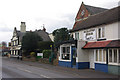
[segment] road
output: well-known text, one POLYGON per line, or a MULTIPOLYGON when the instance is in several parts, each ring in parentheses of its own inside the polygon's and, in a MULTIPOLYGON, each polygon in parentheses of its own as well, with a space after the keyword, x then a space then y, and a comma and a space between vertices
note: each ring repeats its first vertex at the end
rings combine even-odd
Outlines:
POLYGON ((97 78, 117 78, 114 80, 117 80, 118 76, 113 75, 100 72, 96 72, 93 70, 81 70, 71 69, 71 71, 69 67, 69 69, 60 67, 57 68, 51 65, 44 64, 44 67, 42 64, 38 63, 37 62, 35 67, 34 64, 35 66, 34 62, 28 62, 20 61, 13 59, 3 58, 2 61, 2 78, 8 78, 12 80, 14 78, 20 79, 21 78, 35 78, 37 79, 42 78, 46 78, 48 79, 53 78, 51 79, 56 78, 72 78, 70 79, 74 78, 72 79, 77 78, 94 78, 92 77, 97 78), (37 64, 40 65, 42 66, 37 66, 37 64))

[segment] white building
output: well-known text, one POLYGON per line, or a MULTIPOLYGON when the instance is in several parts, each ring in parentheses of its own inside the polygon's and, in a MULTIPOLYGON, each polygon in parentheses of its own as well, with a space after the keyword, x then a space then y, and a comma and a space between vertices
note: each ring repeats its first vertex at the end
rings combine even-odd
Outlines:
POLYGON ((90 14, 90 10, 94 11, 93 10, 97 7, 95 7, 84 5, 83 2, 78 13, 76 17, 76 21, 72 30, 71 29, 71 34, 76 41, 77 39, 77 45, 72 43, 72 41, 70 44, 70 40, 67 44, 67 42, 60 45, 60 49, 59 64, 61 66, 71 67, 75 67, 79 69, 90 68, 101 71, 120 75, 120 37, 120 25, 119 27, 120 21, 120 13, 119 15, 120 10, 120 6, 109 10, 104 10, 101 12, 93 14, 90 14), (67 55, 65 54, 70 55, 68 59, 62 59, 62 54, 67 55), (76 48, 76 51, 75 53, 74 49, 72 48, 76 48), (71 48, 67 48, 68 45, 71 48), (72 47, 75 46, 77 47, 72 47), (71 51, 68 51, 69 50, 71 51))

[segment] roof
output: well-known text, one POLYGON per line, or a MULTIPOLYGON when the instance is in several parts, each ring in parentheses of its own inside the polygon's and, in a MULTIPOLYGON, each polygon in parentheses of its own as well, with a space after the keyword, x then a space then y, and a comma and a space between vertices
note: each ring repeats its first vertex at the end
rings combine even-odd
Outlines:
POLYGON ((89 16, 89 17, 81 22, 77 22, 76 25, 77 26, 73 28, 70 32, 73 32, 85 29, 98 26, 104 24, 106 24, 114 22, 120 21, 120 16, 117 15, 120 14, 120 6, 117 7, 109 10, 106 10, 106 11, 93 15, 89 16))
POLYGON ((87 5, 84 4, 86 8, 90 13, 91 15, 96 14, 102 12, 106 10, 108 10, 108 9, 97 7, 95 7, 87 5))
POLYGON ((93 49, 106 48, 120 48, 120 40, 110 40, 106 41, 101 41, 93 42, 89 42, 82 48, 85 49, 93 49))
MULTIPOLYGON (((50 37, 49 37, 48 33, 42 30, 38 30, 33 32, 36 32, 43 40, 44 41, 51 41, 50 37)), ((20 39, 20 42, 25 34, 24 32, 21 32, 17 30, 17 34, 20 39)), ((26 31, 26 33, 30 32, 31 31, 26 31)))

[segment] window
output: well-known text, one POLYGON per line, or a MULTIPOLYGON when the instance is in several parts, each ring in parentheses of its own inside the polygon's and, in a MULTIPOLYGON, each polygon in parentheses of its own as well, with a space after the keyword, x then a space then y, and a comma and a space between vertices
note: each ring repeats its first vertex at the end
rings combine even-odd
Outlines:
POLYGON ((117 63, 117 49, 115 49, 114 52, 114 62, 117 63))
POLYGON ((61 54, 61 59, 66 60, 70 60, 70 47, 61 47, 61 51, 62 49, 61 54))
POLYGON ((79 40, 79 32, 76 32, 75 35, 75 39, 78 40, 79 40))
POLYGON ((105 28, 103 27, 99 28, 98 29, 98 39, 104 38, 105 36, 105 28))
POLYGON ((99 49, 95 51, 96 56, 95 57, 95 61, 100 62, 106 62, 106 51, 102 49, 99 49))
POLYGON ((112 63, 118 63, 119 62, 120 64, 120 49, 109 49, 109 62, 112 63))
POLYGON ((109 52, 109 62, 112 62, 112 49, 110 49, 109 52))
POLYGON ((103 50, 103 62, 107 61, 106 60, 106 52, 107 51, 103 50))
POLYGON ((120 49, 118 50, 119 58, 119 64, 120 62, 120 49))
POLYGON ((96 61, 98 61, 98 50, 96 50, 96 61))
POLYGON ((102 59, 102 50, 99 50, 99 60, 101 63, 102 59))

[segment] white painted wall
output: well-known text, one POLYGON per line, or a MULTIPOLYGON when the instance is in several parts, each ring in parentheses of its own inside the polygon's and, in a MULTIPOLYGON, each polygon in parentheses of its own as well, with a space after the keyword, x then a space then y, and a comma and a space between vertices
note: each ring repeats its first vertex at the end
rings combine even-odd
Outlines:
MULTIPOLYGON (((113 40, 120 39, 120 21, 118 22, 116 22, 104 25, 97 26, 95 27, 96 31, 96 35, 97 35, 97 29, 100 27, 105 27, 105 38, 108 40, 113 40)), ((83 31, 87 30, 89 29, 84 29, 86 30, 80 30, 76 32, 79 32, 79 38, 80 40, 84 40, 84 36, 83 31)), ((73 38, 75 38, 75 32, 70 33, 73 34, 73 38)), ((91 29, 93 28, 88 28, 91 29)), ((94 41, 96 41, 95 39, 94 41)), ((96 36, 96 37, 97 37, 98 36, 96 36)))
POLYGON ((116 40, 116 39, 120 39, 120 26, 118 25, 118 23, 120 24, 120 22, 115 22, 115 23, 107 24, 107 25, 105 25, 105 35, 107 40, 116 40), (119 28, 118 28, 119 27, 119 28))
POLYGON ((87 50, 80 49, 87 43, 84 41, 79 40, 78 42, 77 49, 77 57, 76 62, 89 62, 89 54, 87 50))

